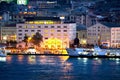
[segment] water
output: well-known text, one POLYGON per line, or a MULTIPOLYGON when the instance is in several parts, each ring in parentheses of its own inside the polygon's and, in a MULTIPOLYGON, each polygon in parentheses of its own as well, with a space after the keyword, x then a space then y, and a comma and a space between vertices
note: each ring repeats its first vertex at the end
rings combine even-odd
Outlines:
POLYGON ((0 57, 0 80, 120 80, 120 59, 118 58, 102 59, 96 58, 92 59, 84 58, 70 58, 67 56, 37 56, 19 55, 20 56, 15 55, 13 56, 7 56, 7 58, 0 57))

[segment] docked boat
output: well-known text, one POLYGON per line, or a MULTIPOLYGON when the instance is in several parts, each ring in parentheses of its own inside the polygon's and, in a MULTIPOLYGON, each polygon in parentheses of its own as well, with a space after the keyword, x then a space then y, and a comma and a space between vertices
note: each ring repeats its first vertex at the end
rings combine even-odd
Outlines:
POLYGON ((0 51, 0 57, 6 57, 7 55, 2 51, 0 51))
POLYGON ((6 57, 7 55, 5 48, 6 47, 0 47, 0 57, 6 57))
POLYGON ((95 58, 93 57, 106 58, 104 57, 109 58, 111 58, 109 57, 114 58, 120 58, 120 54, 112 53, 105 49, 102 49, 98 46, 94 46, 94 48, 92 49, 78 48, 68 48, 66 49, 69 56, 72 57, 88 57, 95 58))

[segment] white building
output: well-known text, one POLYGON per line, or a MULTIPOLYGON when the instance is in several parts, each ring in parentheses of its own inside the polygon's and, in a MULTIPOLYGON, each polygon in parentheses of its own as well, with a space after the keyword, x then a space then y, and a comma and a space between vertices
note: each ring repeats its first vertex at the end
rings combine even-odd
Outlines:
POLYGON ((109 47, 120 47, 120 25, 119 24, 111 23, 98 23, 92 26, 87 28, 87 43, 89 44, 91 44, 96 45, 94 44, 103 45, 107 45, 109 47))
MULTIPOLYGON (((44 20, 36 20, 38 21, 34 20, 36 21, 27 21, 24 23, 20 23, 16 25, 17 27, 17 41, 19 42, 23 40, 25 35, 26 34, 31 37, 37 32, 39 32, 43 37, 43 41, 46 42, 48 42, 46 41, 52 38, 54 38, 54 40, 58 40, 58 39, 62 42, 61 45, 57 45, 60 46, 63 48, 63 45, 65 49, 65 47, 69 47, 69 42, 75 39, 76 35, 76 24, 74 23, 61 23, 60 21, 44 20)), ((44 45, 44 47, 46 46, 48 45, 44 45)), ((60 43, 59 41, 58 43, 60 43)))

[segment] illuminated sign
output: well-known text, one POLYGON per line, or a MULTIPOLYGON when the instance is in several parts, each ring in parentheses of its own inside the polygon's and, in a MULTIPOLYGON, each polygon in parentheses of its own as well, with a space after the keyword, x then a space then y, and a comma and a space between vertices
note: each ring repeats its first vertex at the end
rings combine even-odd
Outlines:
POLYGON ((17 4, 21 4, 26 5, 28 4, 28 0, 17 0, 17 4))

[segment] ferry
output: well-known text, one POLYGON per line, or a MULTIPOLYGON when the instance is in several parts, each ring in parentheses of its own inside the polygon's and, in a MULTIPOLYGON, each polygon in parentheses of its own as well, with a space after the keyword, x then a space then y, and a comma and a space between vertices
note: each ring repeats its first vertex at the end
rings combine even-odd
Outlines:
POLYGON ((94 46, 94 48, 93 49, 79 48, 66 48, 66 50, 69 56, 72 57, 86 57, 93 58, 97 57, 102 58, 120 58, 120 53, 116 54, 117 53, 112 53, 106 49, 102 49, 98 46, 94 46))

